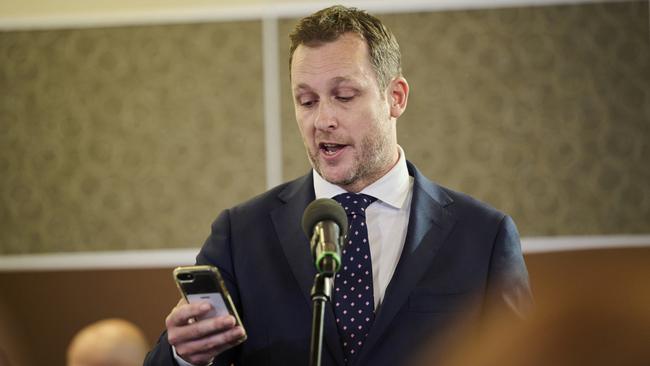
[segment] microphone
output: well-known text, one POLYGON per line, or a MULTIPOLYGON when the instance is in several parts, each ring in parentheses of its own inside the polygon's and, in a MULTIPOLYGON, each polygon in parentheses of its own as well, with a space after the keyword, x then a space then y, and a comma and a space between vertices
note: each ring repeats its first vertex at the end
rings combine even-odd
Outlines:
POLYGON ((302 227, 307 236, 311 238, 310 243, 311 250, 318 272, 332 277, 339 269, 341 261, 341 249, 344 238, 347 234, 348 224, 347 215, 341 205, 335 200, 328 198, 322 198, 313 201, 308 205, 303 214, 302 221, 302 227))

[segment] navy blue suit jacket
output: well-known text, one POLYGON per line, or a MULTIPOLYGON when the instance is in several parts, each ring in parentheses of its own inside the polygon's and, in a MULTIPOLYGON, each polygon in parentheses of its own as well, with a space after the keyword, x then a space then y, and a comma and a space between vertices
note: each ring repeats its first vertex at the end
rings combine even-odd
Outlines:
MULTIPOLYGON (((479 320, 488 302, 507 306, 528 301, 530 296, 527 271, 522 256, 518 233, 513 221, 506 215, 466 195, 451 191, 429 181, 409 162, 409 172, 414 178, 413 196, 406 240, 400 259, 362 351, 351 361, 350 365, 402 365, 423 342, 439 334, 456 318, 471 316, 479 320)), ((219 268, 239 311, 248 334, 246 342, 218 357, 216 365, 308 365, 312 312, 310 290, 316 273, 307 238, 300 226, 303 210, 315 198, 312 175, 308 175, 277 187, 249 201, 223 212, 213 224, 211 233, 197 257, 197 263, 214 265, 219 268)), ((342 350, 332 309, 327 308, 325 318, 325 338, 322 357, 324 366, 344 365, 342 350)), ((175 365, 171 351, 164 332, 158 344, 148 356, 145 365, 175 365)))

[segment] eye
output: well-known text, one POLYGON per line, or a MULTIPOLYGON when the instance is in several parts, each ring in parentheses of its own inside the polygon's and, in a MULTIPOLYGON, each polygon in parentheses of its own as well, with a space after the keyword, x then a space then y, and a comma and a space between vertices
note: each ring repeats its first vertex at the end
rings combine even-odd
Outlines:
POLYGON ((302 107, 308 108, 313 106, 318 101, 318 97, 315 96, 310 94, 303 94, 305 95, 301 95, 296 98, 297 104, 301 106, 302 107))
POLYGON ((342 102, 347 102, 351 101, 354 97, 355 96, 346 96, 338 95, 340 96, 336 96, 336 99, 342 102))
POLYGON ((306 99, 308 100, 303 100, 299 101, 300 106, 305 107, 309 107, 313 106, 316 102, 317 101, 310 99, 306 99))

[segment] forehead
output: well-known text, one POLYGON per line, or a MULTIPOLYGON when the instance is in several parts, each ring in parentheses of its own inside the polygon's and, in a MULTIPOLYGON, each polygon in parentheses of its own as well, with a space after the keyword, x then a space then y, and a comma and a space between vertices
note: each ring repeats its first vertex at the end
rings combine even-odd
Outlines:
POLYGON ((365 41, 358 35, 351 33, 346 33, 333 42, 322 43, 312 46, 299 45, 296 49, 292 58, 291 73, 292 85, 309 84, 334 80, 348 79, 363 82, 375 81, 376 77, 370 61, 368 47, 365 41))

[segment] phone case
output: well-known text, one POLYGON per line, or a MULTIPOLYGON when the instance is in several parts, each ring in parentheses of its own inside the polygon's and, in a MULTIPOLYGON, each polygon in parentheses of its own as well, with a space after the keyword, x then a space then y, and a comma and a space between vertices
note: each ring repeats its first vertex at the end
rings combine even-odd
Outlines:
POLYGON ((189 266, 177 267, 173 272, 174 279, 179 290, 188 303, 202 300, 210 302, 213 306, 213 311, 207 314, 204 318, 229 314, 235 317, 237 325, 243 325, 229 293, 217 268, 213 266, 199 265, 194 266, 189 266))

